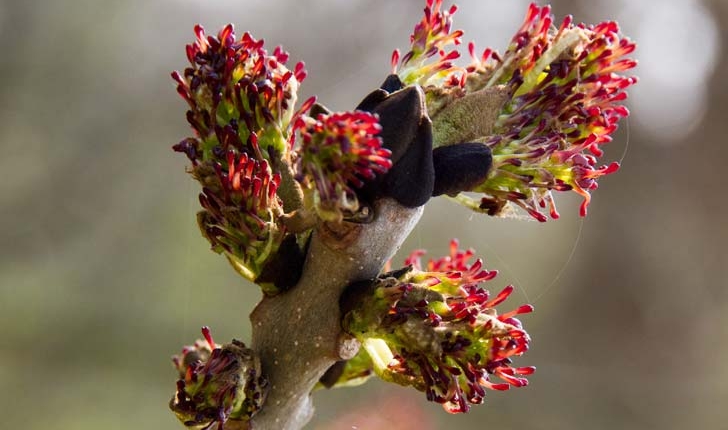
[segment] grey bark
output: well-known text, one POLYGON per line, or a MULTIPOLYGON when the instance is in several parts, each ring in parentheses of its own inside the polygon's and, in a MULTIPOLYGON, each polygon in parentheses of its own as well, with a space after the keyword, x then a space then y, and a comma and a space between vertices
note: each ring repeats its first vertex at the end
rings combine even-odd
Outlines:
POLYGON ((385 262, 393 256, 421 217, 424 207, 406 208, 391 199, 381 199, 375 205, 375 219, 370 224, 320 224, 313 233, 302 275, 297 285, 288 292, 263 299, 251 314, 253 335, 252 347, 260 356, 263 372, 268 378, 270 391, 261 411, 251 420, 251 427, 256 430, 294 430, 302 428, 312 417, 313 409, 310 393, 325 371, 338 360, 352 358, 358 351, 359 343, 343 332, 340 323, 339 298, 347 285, 353 281, 373 278, 379 274, 385 262))

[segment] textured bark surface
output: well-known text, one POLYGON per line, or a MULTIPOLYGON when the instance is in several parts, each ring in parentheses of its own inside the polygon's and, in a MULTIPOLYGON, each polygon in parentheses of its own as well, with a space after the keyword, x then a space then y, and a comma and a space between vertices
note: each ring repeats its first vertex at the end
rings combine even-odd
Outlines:
POLYGON ((302 277, 296 286, 284 294, 263 298, 251 315, 253 333, 252 348, 259 354, 264 374, 268 377, 270 390, 263 408, 252 420, 254 430, 293 430, 302 428, 311 418, 313 409, 310 393, 314 386, 327 369, 338 360, 351 358, 359 350, 358 342, 341 331, 340 323, 339 298, 349 282, 376 277, 385 262, 394 255, 420 218, 423 208, 406 208, 391 199, 381 199, 375 205, 375 219, 369 224, 342 223, 339 227, 323 223, 314 231, 308 251, 302 277))

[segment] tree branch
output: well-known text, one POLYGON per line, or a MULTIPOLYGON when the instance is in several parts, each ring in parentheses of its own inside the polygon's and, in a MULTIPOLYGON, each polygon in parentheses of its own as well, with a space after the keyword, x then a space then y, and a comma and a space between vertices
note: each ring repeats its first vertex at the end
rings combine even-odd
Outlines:
POLYGON ((385 262, 393 256, 421 217, 424 207, 406 208, 390 198, 377 200, 374 207, 375 219, 369 224, 340 223, 321 223, 312 235, 302 276, 297 285, 285 293, 263 299, 251 314, 253 335, 252 346, 261 359, 263 373, 268 378, 270 391, 262 409, 251 421, 254 430, 290 430, 302 428, 314 413, 310 394, 314 386, 329 367, 339 360, 352 358, 358 351, 359 343, 341 330, 339 298, 347 285, 353 281, 374 278, 379 274, 385 262))

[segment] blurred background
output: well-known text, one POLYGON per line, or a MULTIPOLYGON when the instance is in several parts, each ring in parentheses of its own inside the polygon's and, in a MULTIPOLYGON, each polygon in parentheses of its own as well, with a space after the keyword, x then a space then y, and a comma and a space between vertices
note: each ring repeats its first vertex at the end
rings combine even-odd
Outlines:
MULTIPOLYGON (((242 0, 0 1, 0 268, 0 427, 27 429, 182 429, 167 407, 176 379, 168 357, 198 337, 200 325, 210 325, 218 342, 250 339, 248 314, 259 299, 259 291, 236 276, 223 258, 212 253, 195 226, 198 188, 184 172, 186 159, 169 148, 190 133, 169 72, 185 67, 184 45, 193 41, 192 25, 200 22, 212 33, 228 22, 292 53, 292 62, 305 59, 309 73, 299 99, 315 94, 332 109, 349 109, 386 77, 393 48, 406 49, 409 34, 421 15, 424 0, 312 0, 304 1, 242 0)), ((317 414, 309 429, 379 429, 512 428, 535 429, 728 429, 728 209, 725 193, 726 127, 728 102, 728 2, 721 0, 553 1, 557 20, 571 12, 577 21, 619 20, 624 33, 637 41, 640 83, 629 91, 632 114, 607 148, 606 161, 623 159, 621 172, 601 179, 587 218, 579 220, 576 197, 557 196, 562 219, 543 223, 482 217, 442 199, 433 200, 400 254, 426 247, 434 257, 446 253, 450 236, 475 249, 501 275, 489 284, 495 291, 512 282, 518 288, 508 304, 533 303, 537 312, 522 319, 533 339, 532 350, 516 363, 539 367, 528 388, 488 393, 486 403, 461 416, 450 416, 415 391, 373 381, 362 387, 315 394, 317 414)), ((460 0, 454 27, 465 29, 465 39, 503 50, 525 14, 527 0, 460 0)))

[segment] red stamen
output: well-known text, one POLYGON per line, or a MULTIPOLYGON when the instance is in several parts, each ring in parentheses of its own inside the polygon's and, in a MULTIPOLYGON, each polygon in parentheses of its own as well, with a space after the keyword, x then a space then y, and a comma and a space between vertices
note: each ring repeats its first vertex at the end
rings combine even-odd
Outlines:
POLYGON ((217 346, 214 341, 210 332, 210 330, 208 326, 202 326, 201 331, 203 336, 207 342, 211 350, 213 350, 217 348, 217 346))

